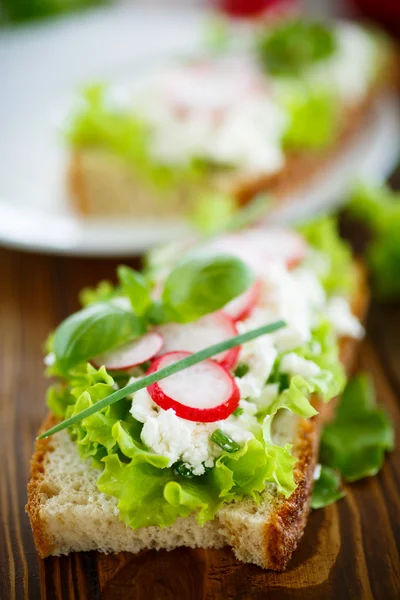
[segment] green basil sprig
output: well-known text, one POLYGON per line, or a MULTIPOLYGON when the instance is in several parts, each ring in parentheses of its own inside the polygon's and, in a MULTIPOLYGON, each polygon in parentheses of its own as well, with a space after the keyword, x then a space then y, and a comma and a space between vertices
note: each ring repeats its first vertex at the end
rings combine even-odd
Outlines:
POLYGON ((251 269, 241 260, 232 256, 223 254, 210 256, 193 256, 180 262, 171 272, 165 282, 162 297, 163 304, 171 320, 184 323, 196 320, 205 315, 220 309, 231 300, 245 291, 254 282, 255 276, 251 269))
POLYGON ((145 329, 143 320, 137 317, 133 312, 125 310, 111 303, 102 302, 90 305, 73 314, 60 324, 54 333, 53 348, 57 362, 62 371, 67 371, 82 362, 87 361, 95 356, 133 339, 144 333, 145 329))
POLYGON ((151 287, 149 283, 141 273, 126 266, 120 265, 117 270, 123 293, 128 297, 135 313, 140 316, 144 315, 152 303, 151 292, 151 287))
MULTIPOLYGON (((187 323, 219 309, 232 299, 246 290, 254 282, 254 276, 251 270, 239 259, 229 256, 205 256, 189 258, 177 265, 165 281, 161 302, 154 301, 151 296, 151 285, 142 274, 125 266, 119 266, 118 273, 121 291, 129 298, 133 310, 126 310, 111 301, 107 302, 94 302, 68 318, 55 330, 53 348, 60 371, 65 372, 79 364, 134 339, 142 334, 155 323, 162 323, 168 320, 187 323)), ((91 300, 95 299, 95 292, 91 292, 91 300)))

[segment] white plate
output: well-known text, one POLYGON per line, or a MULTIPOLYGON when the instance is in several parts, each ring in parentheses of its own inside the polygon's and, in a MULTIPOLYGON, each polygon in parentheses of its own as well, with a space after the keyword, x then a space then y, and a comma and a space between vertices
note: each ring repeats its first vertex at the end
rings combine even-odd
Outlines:
MULTIPOLYGON (((193 8, 165 9, 131 5, 97 10, 60 20, 3 32, 0 41, 1 72, 0 123, 0 243, 12 247, 46 252, 93 256, 132 255, 143 251, 155 244, 175 239, 188 231, 186 224, 177 221, 141 222, 118 220, 83 219, 69 211, 64 190, 66 152, 59 127, 73 92, 88 81, 102 80, 114 83, 132 79, 133 74, 177 54, 191 52, 201 46, 205 12, 193 8)), ((354 176, 365 175, 381 181, 390 173, 400 152, 400 115, 395 99, 387 97, 377 106, 374 117, 349 150, 314 184, 275 214, 275 219, 285 221, 301 218, 336 202, 354 176)))

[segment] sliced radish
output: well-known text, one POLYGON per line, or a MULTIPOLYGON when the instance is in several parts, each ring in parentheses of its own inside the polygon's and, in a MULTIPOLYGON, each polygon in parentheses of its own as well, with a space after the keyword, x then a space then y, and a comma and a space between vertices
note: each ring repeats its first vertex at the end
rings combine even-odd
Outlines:
MULTIPOLYGON (((196 352, 238 334, 233 318, 221 311, 206 315, 196 321, 185 324, 171 323, 160 326, 158 329, 164 339, 163 352, 181 351, 196 352)), ((236 347, 225 351, 215 356, 214 359, 228 369, 234 368, 239 356, 240 347, 236 347)))
POLYGON ((250 229, 239 234, 228 234, 217 239, 209 244, 204 250, 213 252, 216 251, 231 254, 240 258, 251 266, 257 274, 263 275, 268 267, 268 263, 280 261, 287 265, 288 268, 293 268, 299 264, 305 257, 307 250, 307 245, 302 236, 293 231, 278 227, 258 228, 250 229))
MULTIPOLYGON (((151 385, 147 388, 151 397, 156 404, 165 410, 172 408, 177 416, 190 421, 203 422, 213 422, 225 419, 237 408, 240 398, 240 393, 235 381, 228 371, 213 360, 207 359, 151 385)), ((154 360, 149 370, 148 374, 170 365, 190 355, 190 352, 171 352, 162 355, 154 360)))
POLYGON ((240 295, 232 300, 223 308, 223 312, 229 315, 235 322, 246 318, 250 313, 259 300, 261 291, 261 281, 257 280, 253 285, 240 295))
POLYGON ((109 370, 126 370, 146 362, 151 359, 159 353, 163 345, 163 338, 161 334, 153 331, 145 334, 138 339, 130 342, 116 349, 99 355, 92 360, 93 366, 98 367, 104 365, 109 370))

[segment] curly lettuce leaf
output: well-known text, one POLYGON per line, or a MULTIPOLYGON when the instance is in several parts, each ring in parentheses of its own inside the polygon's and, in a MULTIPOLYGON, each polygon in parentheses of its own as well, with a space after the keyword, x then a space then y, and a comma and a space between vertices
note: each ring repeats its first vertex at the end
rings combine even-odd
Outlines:
MULTIPOLYGON (((101 491, 117 498, 121 519, 133 529, 150 525, 165 527, 175 522, 178 517, 185 517, 192 513, 196 513, 196 518, 201 525, 212 519, 223 503, 250 494, 254 497, 264 489, 266 478, 274 479, 275 471, 268 462, 267 456, 262 443, 256 439, 252 439, 234 454, 225 453, 216 462, 215 467, 199 477, 189 478, 178 475, 172 467, 160 468, 154 465, 152 458, 141 451, 132 450, 130 462, 123 462, 116 453, 103 458, 104 470, 98 478, 98 486, 101 491)), ((286 472, 289 467, 280 464, 280 472, 286 472)))
POLYGON ((349 213, 365 223, 372 233, 372 240, 368 246, 366 256, 372 272, 374 287, 378 295, 383 299, 392 299, 400 297, 400 193, 391 191, 388 187, 382 185, 376 186, 359 183, 354 189, 351 195, 347 206, 349 213))
POLYGON ((341 294, 351 295, 354 289, 355 283, 352 254, 350 247, 338 234, 337 222, 335 218, 330 216, 324 216, 299 226, 299 231, 305 238, 309 244, 319 252, 324 263, 323 267, 320 273, 321 283, 328 294, 340 293, 341 294))
POLYGON ((287 444, 282 447, 274 445, 266 445, 266 451, 268 462, 268 466, 267 481, 275 483, 279 492, 281 492, 287 499, 297 487, 294 477, 294 467, 297 461, 297 460, 291 453, 291 444, 287 444))
POLYGON ((346 481, 354 481, 369 476, 375 475, 383 466, 385 452, 394 449, 394 432, 393 425, 386 411, 376 406, 372 382, 366 374, 362 374, 350 381, 345 390, 335 420, 327 425, 324 430, 321 441, 321 462, 330 467, 339 469, 346 481))

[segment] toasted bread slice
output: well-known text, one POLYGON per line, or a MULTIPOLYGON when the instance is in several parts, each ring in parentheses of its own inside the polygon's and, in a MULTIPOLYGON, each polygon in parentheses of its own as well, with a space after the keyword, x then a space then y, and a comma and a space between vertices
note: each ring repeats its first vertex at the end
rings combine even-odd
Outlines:
MULTIPOLYGON (((258 505, 251 498, 233 502, 221 508, 214 520, 200 527, 193 516, 183 519, 166 528, 153 526, 132 530, 120 521, 116 499, 99 492, 96 485, 98 471, 80 459, 76 446, 65 430, 52 438, 38 441, 31 465, 31 478, 28 488, 28 503, 26 508, 29 515, 38 552, 42 556, 66 554, 72 551, 96 550, 107 553, 125 551, 136 552, 150 548, 170 550, 179 546, 217 548, 230 545, 238 559, 274 570, 284 570, 302 535, 308 515, 321 427, 324 421, 332 417, 335 401, 323 405, 315 396, 314 404, 320 412, 316 417, 306 420, 284 410, 276 419, 274 435, 277 444, 292 443, 297 462, 295 467, 296 491, 287 499, 278 493, 272 484, 267 485, 258 505)), ((353 313, 363 319, 368 303, 368 293, 363 269, 357 266, 355 270, 358 284, 353 303, 353 313)), ((355 345, 353 340, 346 338, 341 340, 341 357, 348 371, 352 369, 355 345)), ((56 420, 51 415, 42 426, 47 430, 56 420)))

